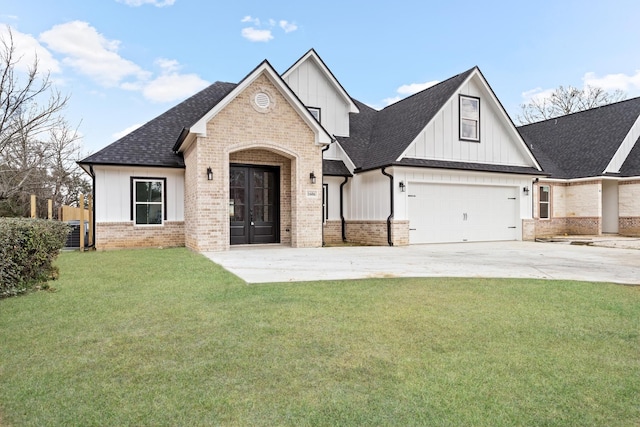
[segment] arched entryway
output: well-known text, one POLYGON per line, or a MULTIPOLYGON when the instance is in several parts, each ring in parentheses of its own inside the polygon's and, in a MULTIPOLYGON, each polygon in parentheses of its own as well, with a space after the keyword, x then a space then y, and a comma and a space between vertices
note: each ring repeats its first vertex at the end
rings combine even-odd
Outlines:
POLYGON ((291 244, 292 224, 292 166, 295 162, 281 154, 264 148, 251 148, 229 153, 229 245, 278 243, 291 244))

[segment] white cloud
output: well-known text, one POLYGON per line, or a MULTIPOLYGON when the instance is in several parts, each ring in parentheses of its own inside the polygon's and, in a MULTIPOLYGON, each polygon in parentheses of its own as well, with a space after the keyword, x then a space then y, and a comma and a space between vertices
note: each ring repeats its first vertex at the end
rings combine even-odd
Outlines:
POLYGON ((9 43, 9 28, 13 37, 13 43, 15 50, 15 59, 19 59, 16 65, 16 69, 22 71, 26 71, 32 66, 37 58, 38 64, 38 70, 41 72, 61 73, 61 69, 59 63, 46 48, 41 45, 36 38, 29 34, 22 33, 13 28, 5 26, 0 26, 0 38, 9 43))
POLYGON ((73 21, 68 23, 57 25, 40 35, 40 39, 52 50, 65 55, 63 63, 70 66, 80 73, 88 76, 103 86, 110 87, 121 86, 126 79, 147 80, 151 75, 133 62, 123 58, 117 53, 120 43, 116 40, 109 40, 86 22, 78 21, 73 21))
POLYGON ((298 28, 297 24, 284 20, 269 19, 265 22, 248 15, 242 18, 240 22, 252 24, 252 26, 250 27, 243 28, 241 32, 242 37, 253 42, 268 42, 274 38, 273 32, 273 28, 280 27, 286 34, 297 30, 298 28), (266 29, 262 27, 268 27, 266 29))
POLYGON ((172 6, 175 2, 175 0, 116 0, 117 2, 125 4, 132 7, 138 7, 147 4, 153 5, 157 7, 161 7, 172 6))
POLYGON ((543 89, 539 87, 535 87, 537 88, 531 89, 521 93, 522 99, 524 104, 528 104, 529 102, 534 101, 541 103, 545 100, 551 98, 551 95, 554 93, 555 89, 543 89))
POLYGON ((296 24, 295 23, 291 23, 285 20, 280 20, 279 22, 279 26, 286 32, 284 33, 289 33, 297 30, 298 28, 296 24))
POLYGON ((250 41, 255 42, 268 42, 274 38, 272 34, 271 30, 261 30, 251 27, 246 28, 242 29, 241 33, 244 38, 250 41))
MULTIPOLYGON (((383 99, 383 106, 388 106, 397 102, 403 99, 403 97, 399 96, 393 96, 395 97, 391 97, 383 99)), ((376 108, 378 107, 373 107, 376 108)))
POLYGON ((181 65, 175 60, 171 60, 163 58, 159 58, 154 62, 166 73, 177 72, 181 67, 181 65))
POLYGON ((599 87, 607 91, 613 91, 617 90, 628 91, 636 91, 640 90, 640 70, 636 70, 635 74, 627 75, 622 73, 614 74, 608 74, 602 77, 597 77, 595 73, 591 72, 586 73, 583 78, 584 84, 595 87, 599 87))
POLYGON ((430 81, 422 83, 416 83, 406 84, 401 86, 397 88, 396 92, 399 94, 395 96, 383 99, 383 105, 388 106, 397 102, 401 100, 407 96, 412 95, 435 85, 439 83, 439 81, 430 81))
POLYGON ((157 102, 169 102, 183 99, 208 86, 210 84, 195 74, 182 74, 178 73, 181 67, 178 61, 164 58, 156 59, 156 64, 160 67, 162 71, 161 75, 145 85, 142 91, 144 96, 148 99, 157 102))
POLYGON ((137 129, 143 125, 142 123, 137 123, 122 130, 111 135, 115 140, 117 140, 127 135, 137 129))
POLYGON ((426 89, 435 85, 440 82, 436 80, 437 81, 432 81, 421 83, 414 83, 400 86, 396 91, 401 95, 407 95, 405 96, 411 95, 426 89))
POLYGON ((245 16, 240 22, 245 23, 250 23, 257 26, 260 26, 260 21, 258 18, 254 18, 249 15, 245 16))

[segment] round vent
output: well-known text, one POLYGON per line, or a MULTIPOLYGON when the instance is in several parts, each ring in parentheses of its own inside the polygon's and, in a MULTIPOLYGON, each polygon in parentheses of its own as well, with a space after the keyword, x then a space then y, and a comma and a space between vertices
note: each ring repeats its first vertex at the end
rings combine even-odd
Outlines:
POLYGON ((269 107, 271 102, 269 97, 268 94, 264 93, 265 92, 260 92, 255 95, 255 99, 254 100, 256 105, 261 108, 265 109, 269 107))

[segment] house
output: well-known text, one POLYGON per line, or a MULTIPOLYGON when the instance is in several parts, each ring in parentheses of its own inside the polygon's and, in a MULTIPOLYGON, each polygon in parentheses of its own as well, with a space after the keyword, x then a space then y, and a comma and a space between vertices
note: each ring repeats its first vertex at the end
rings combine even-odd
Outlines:
POLYGON ((534 239, 535 233, 531 187, 534 179, 546 177, 540 164, 512 122, 477 66, 378 111, 352 98, 313 48, 280 75, 266 59, 238 83, 217 82, 79 163, 94 179, 96 249, 155 246, 185 246, 198 251, 228 250, 230 245, 278 243, 295 247, 313 247, 345 241, 374 245, 403 245, 420 243, 534 239))
POLYGON ((640 141, 640 97, 520 127, 519 131, 548 176, 540 178, 534 186, 534 210, 535 232, 537 237, 568 234, 599 235, 605 233, 613 233, 631 236, 640 236, 640 141))

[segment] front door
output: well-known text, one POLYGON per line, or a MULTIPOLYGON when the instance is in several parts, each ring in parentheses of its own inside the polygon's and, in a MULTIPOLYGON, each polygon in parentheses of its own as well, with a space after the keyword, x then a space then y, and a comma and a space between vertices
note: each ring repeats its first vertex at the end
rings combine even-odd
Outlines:
POLYGON ((229 208, 230 222, 230 244, 252 244, 279 243, 279 168, 259 166, 231 165, 230 170, 229 208))

